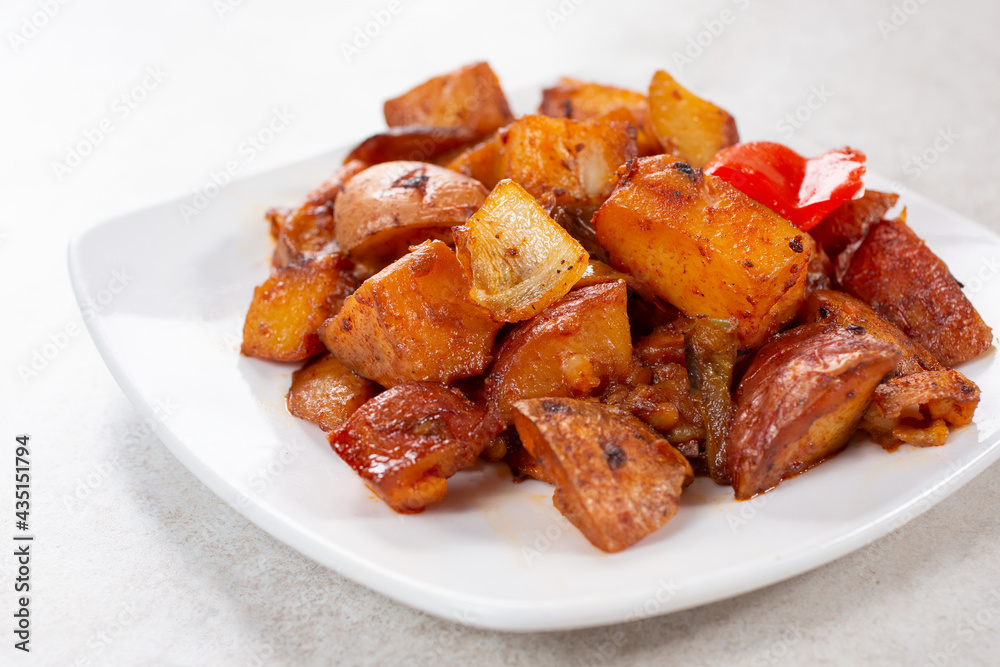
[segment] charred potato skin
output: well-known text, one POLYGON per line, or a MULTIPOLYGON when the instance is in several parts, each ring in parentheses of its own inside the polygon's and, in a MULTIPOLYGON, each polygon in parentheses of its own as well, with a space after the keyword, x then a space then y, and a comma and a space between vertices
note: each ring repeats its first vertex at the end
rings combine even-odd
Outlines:
POLYGON ((813 322, 846 326, 860 326, 873 336, 898 348, 901 353, 901 357, 894 371, 894 375, 903 376, 924 371, 938 371, 943 367, 928 350, 918 343, 911 340, 904 332, 887 320, 881 317, 865 303, 847 293, 831 290, 817 290, 807 297, 800 312, 800 318, 804 323, 813 322))
POLYGON ((739 142, 739 136, 734 118, 723 109, 694 95, 682 87, 666 72, 661 70, 655 73, 649 89, 649 102, 652 127, 665 152, 676 152, 695 168, 704 167, 719 150, 739 142))
POLYGON ((336 240, 334 221, 335 203, 348 181, 367 167, 366 163, 359 160, 348 160, 331 177, 308 193, 303 203, 293 210, 287 211, 272 208, 267 214, 277 243, 272 264, 278 268, 306 259, 313 259, 339 250, 336 240))
POLYGON ((974 358, 992 346, 992 332, 969 301, 947 267, 902 220, 885 220, 872 229, 852 255, 847 269, 840 278, 842 289, 868 304, 877 313, 897 326, 912 339, 925 347, 945 366, 950 367, 974 358))
POLYGON ((385 120, 390 127, 416 125, 447 127, 458 126, 468 128, 476 138, 484 137, 513 121, 513 117, 506 98, 496 75, 487 63, 479 62, 431 79, 398 97, 386 101, 384 107, 385 120))
POLYGON ((564 77, 554 86, 543 90, 543 98, 538 113, 546 116, 578 120, 625 119, 637 128, 637 150, 639 156, 647 156, 662 152, 661 144, 654 134, 651 122, 647 95, 634 91, 612 86, 585 82, 564 77))
POLYGON ((378 385, 355 374, 332 355, 326 353, 292 374, 292 382, 286 399, 289 412, 298 418, 315 423, 325 431, 337 431, 361 405, 382 391, 378 385))
POLYGON ((392 161, 370 167, 350 180, 339 198, 335 213, 336 239, 342 251, 357 262, 379 269, 406 253, 408 247, 429 239, 451 241, 451 227, 465 223, 484 203, 488 192, 478 181, 432 164, 407 161, 392 161))
POLYGON ((439 164, 443 162, 447 163, 476 140, 476 135, 471 129, 464 127, 439 127, 419 125, 393 127, 367 138, 352 150, 345 159, 345 163, 355 160, 371 165, 392 161, 413 161, 439 164))
POLYGON ((398 385, 371 399, 354 412, 341 429, 328 435, 335 452, 395 511, 401 513, 420 513, 428 504, 442 500, 446 492, 446 480, 459 470, 472 466, 488 441, 480 428, 483 411, 456 389, 440 385, 410 382, 398 385))
POLYGON ((896 348, 865 333, 859 328, 854 330, 834 325, 808 324, 779 335, 760 349, 740 383, 735 396, 736 410, 726 443, 727 469, 737 499, 744 500, 774 488, 782 479, 803 471, 825 459, 845 445, 865 411, 876 387, 897 363, 900 354, 896 348))
POLYGON ((594 217, 598 240, 608 251, 612 265, 646 283, 654 293, 689 316, 703 315, 720 319, 736 318, 740 349, 752 348, 793 318, 803 299, 813 244, 808 235, 720 179, 696 170, 672 157, 664 155, 637 159, 623 167, 618 186, 594 217))
POLYGON ((504 340, 483 385, 482 394, 488 407, 490 430, 497 434, 513 422, 514 402, 523 399, 550 396, 578 397, 592 395, 612 381, 624 379, 630 373, 632 346, 626 309, 627 291, 623 281, 596 285, 574 290, 532 319, 521 323, 504 340))
POLYGON ((490 361, 493 342, 500 325, 493 320, 488 311, 468 299, 469 284, 453 251, 440 241, 427 241, 362 284, 346 301, 338 314, 323 324, 319 333, 323 342, 351 371, 388 387, 408 381, 448 382, 482 373, 490 361))
POLYGON ((691 466, 681 454, 647 426, 627 412, 597 403, 572 399, 542 398, 516 402, 515 424, 525 448, 539 463, 547 476, 555 482, 554 504, 584 535, 593 545, 606 552, 618 552, 658 529, 677 513, 682 488, 693 480, 691 466))
POLYGON ((868 189, 861 198, 846 202, 829 214, 810 232, 817 243, 831 258, 837 256, 850 245, 862 239, 884 216, 898 202, 898 195, 868 189))
POLYGON ((261 285, 256 287, 244 324, 241 352, 245 356, 281 362, 300 361, 324 351, 324 347, 318 335, 318 330, 325 320, 338 311, 355 286, 352 263, 338 254, 332 254, 313 260, 304 261, 273 270, 271 276, 261 285))

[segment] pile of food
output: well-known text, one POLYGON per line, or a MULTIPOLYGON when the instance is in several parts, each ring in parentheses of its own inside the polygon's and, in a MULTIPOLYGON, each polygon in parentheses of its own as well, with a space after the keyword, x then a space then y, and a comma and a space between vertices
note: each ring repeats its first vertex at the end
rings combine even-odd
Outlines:
POLYGON ((654 75, 647 94, 568 78, 545 90, 537 114, 514 119, 495 73, 481 62, 428 81, 384 105, 388 129, 359 144, 335 173, 293 209, 271 209, 267 215, 276 244, 271 275, 254 293, 244 327, 243 355, 306 365, 294 373, 287 403, 291 413, 324 429, 335 452, 396 512, 417 513, 445 496, 448 478, 480 461, 509 466, 516 479, 534 478, 554 485, 554 504, 598 549, 620 551, 662 526, 676 513, 683 488, 703 474, 746 500, 819 463, 844 447, 858 428, 883 447, 942 445, 952 429, 971 423, 980 389, 954 367, 991 347, 992 334, 945 265, 906 224, 905 212, 886 220, 898 196, 865 189, 865 155, 846 147, 809 160, 778 143, 739 142, 735 121, 726 111, 688 92, 662 70, 654 75))

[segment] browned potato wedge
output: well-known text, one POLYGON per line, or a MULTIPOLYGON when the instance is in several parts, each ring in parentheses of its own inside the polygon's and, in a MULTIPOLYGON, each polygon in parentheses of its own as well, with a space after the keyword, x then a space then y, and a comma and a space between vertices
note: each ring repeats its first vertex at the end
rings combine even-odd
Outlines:
POLYGON ((721 319, 736 318, 741 349, 752 348, 793 318, 803 298, 813 243, 808 237, 784 219, 715 176, 705 175, 672 157, 664 155, 636 159, 621 170, 621 179, 613 194, 594 216, 598 239, 610 255, 612 265, 630 273, 649 286, 654 293, 690 316, 704 315, 721 319))
POLYGON ((334 206, 347 181, 368 166, 362 161, 352 160, 347 162, 327 180, 310 192, 299 207, 284 214, 274 209, 267 212, 272 225, 279 222, 275 235, 278 242, 274 254, 273 265, 278 268, 304 259, 311 259, 338 251, 334 228, 334 206))
POLYGON ((409 247, 428 239, 439 239, 451 242, 451 227, 464 223, 485 201, 488 192, 479 182, 441 167, 421 162, 395 161, 382 163, 369 168, 352 178, 339 198, 335 213, 336 239, 343 252, 359 263, 379 269, 406 253, 409 247))
POLYGON ((553 192, 557 204, 576 208, 600 206, 614 188, 618 167, 636 156, 635 130, 629 123, 619 122, 578 121, 537 116, 526 116, 516 121, 500 133, 501 146, 498 173, 519 183, 536 198, 547 192, 553 192))
POLYGON ((287 396, 287 405, 290 413, 297 417, 317 424, 325 431, 338 430, 357 408, 380 392, 380 386, 357 375, 347 368, 334 355, 326 354, 309 363, 301 369, 293 373, 291 386, 287 396))
POLYGON ((959 283, 951 274, 947 267, 902 220, 881 221, 869 233, 851 257, 849 265, 840 277, 842 288, 867 303, 880 315, 896 325, 913 340, 922 344, 945 366, 953 366, 976 357, 992 345, 992 332, 966 297, 959 283))
POLYGON ((467 147, 476 140, 476 134, 468 127, 438 127, 417 125, 394 127, 368 138, 352 150, 344 162, 356 159, 372 165, 390 161, 404 160, 437 163, 441 161, 449 161, 462 149, 467 147))
POLYGON ((491 189, 504 177, 500 170, 500 155, 503 146, 498 133, 488 139, 460 153, 447 164, 447 168, 480 181, 486 188, 491 189))
POLYGON ((563 77, 556 86, 543 90, 543 98, 538 113, 547 116, 580 120, 625 120, 632 123, 637 129, 637 149, 640 156, 652 155, 662 152, 662 148, 653 131, 646 95, 638 92, 616 87, 580 81, 563 77))
POLYGON ((664 151, 671 152, 675 150, 693 167, 700 168, 709 162, 718 151, 739 141, 739 137, 734 119, 728 112, 694 95, 679 85, 666 71, 656 71, 650 84, 649 93, 650 114, 653 131, 663 147, 664 151))
POLYGON ((463 67, 450 73, 435 77, 396 98, 388 100, 384 106, 385 120, 390 127, 416 125, 469 128, 477 138, 485 137, 513 120, 506 97, 494 72, 486 62, 480 62, 463 67))
POLYGON ((862 198, 846 202, 829 214, 815 227, 809 232, 830 257, 835 257, 851 244, 862 239, 868 233, 869 229, 880 221, 888 210, 895 206, 899 195, 870 190, 865 191, 862 198))
POLYGON ((484 383, 483 392, 489 408, 491 431, 497 434, 513 422, 513 402, 521 399, 549 396, 581 397, 595 394, 614 380, 622 379, 630 372, 632 347, 626 310, 627 291, 624 282, 615 282, 574 290, 532 319, 522 323, 507 336, 484 383))
POLYGON ((725 448, 728 471, 737 499, 744 500, 774 488, 784 479, 804 471, 828 457, 846 444, 866 409, 876 387, 895 366, 900 356, 897 348, 861 331, 834 325, 808 324, 778 335, 760 349, 740 383, 735 396, 736 410, 725 448))
POLYGON ((819 290, 807 296, 800 313, 800 319, 804 322, 817 322, 825 324, 838 324, 842 326, 860 326, 873 336, 897 347, 901 353, 901 357, 894 371, 895 375, 902 376, 929 370, 941 370, 941 365, 937 360, 926 348, 910 339, 895 325, 881 317, 865 303, 843 292, 827 290, 819 290))
POLYGON ((391 386, 408 381, 446 382, 483 373, 490 360, 493 342, 500 325, 491 318, 490 312, 468 299, 469 283, 453 251, 440 241, 427 241, 362 284, 346 301, 338 314, 322 325, 320 336, 329 349, 351 370, 384 386, 391 386))
POLYGON ((470 299, 488 309, 497 321, 516 322, 532 317, 566 294, 587 269, 588 254, 581 245, 549 217, 533 197, 518 184, 505 179, 495 187, 484 204, 465 225, 454 229, 457 256, 471 281, 470 299))
POLYGON ((542 398, 516 402, 515 424, 525 448, 555 482, 554 505, 595 546, 606 552, 621 551, 661 527, 677 512, 682 488, 693 481, 693 471, 684 456, 643 423, 625 411, 598 403, 562 398, 542 398))
POLYGON ((447 487, 446 480, 459 470, 472 466, 488 441, 479 427, 483 412, 457 389, 426 383, 404 383, 390 389, 368 401, 355 412, 340 431, 330 434, 329 439, 334 450, 356 473, 371 484, 371 488, 397 513, 420 513, 428 504, 444 499, 447 487))
POLYGON ((355 287, 351 262, 338 254, 334 254, 276 269, 264 283, 256 288, 245 320, 241 352, 246 356, 277 361, 298 361, 322 352, 324 348, 316 332, 324 321, 339 310, 344 300, 355 287))
POLYGON ((980 398, 979 388, 961 373, 951 369, 920 372, 905 377, 893 378, 876 388, 871 406, 859 426, 868 432, 876 442, 889 451, 893 451, 904 443, 921 447, 943 445, 949 433, 949 426, 956 428, 970 424, 980 398))

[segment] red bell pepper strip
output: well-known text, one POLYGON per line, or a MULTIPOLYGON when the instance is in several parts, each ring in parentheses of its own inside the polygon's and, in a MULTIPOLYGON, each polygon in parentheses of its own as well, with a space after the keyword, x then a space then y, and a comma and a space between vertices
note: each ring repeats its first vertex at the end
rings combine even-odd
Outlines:
POLYGON ((802 230, 807 231, 819 223, 824 217, 846 201, 860 198, 865 190, 866 156, 861 152, 847 147, 830 151, 816 158, 805 158, 784 145, 773 142, 760 141, 737 144, 721 150, 704 168, 705 173, 712 174, 726 181, 750 197, 767 206, 802 230))

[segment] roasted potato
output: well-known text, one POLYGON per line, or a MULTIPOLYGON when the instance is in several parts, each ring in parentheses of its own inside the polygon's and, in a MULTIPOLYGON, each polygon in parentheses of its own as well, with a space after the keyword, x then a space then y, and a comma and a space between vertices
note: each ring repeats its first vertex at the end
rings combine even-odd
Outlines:
POLYGON ((935 371, 942 368, 936 358, 923 346, 913 341, 896 326, 881 317, 865 303, 856 298, 842 292, 829 290, 819 290, 807 296, 800 313, 800 319, 804 322, 816 322, 826 324, 837 324, 843 326, 860 326, 873 336, 895 346, 902 353, 893 375, 903 376, 928 370, 935 371))
POLYGON ((370 165, 401 160, 433 163, 437 164, 449 162, 463 150, 475 142, 476 136, 472 130, 466 127, 438 127, 417 125, 394 127, 369 137, 351 151, 344 161, 359 160, 370 165))
POLYGON ((247 313, 243 331, 242 355, 275 361, 300 361, 325 350, 317 332, 323 322, 338 311, 345 299, 355 288, 351 262, 335 253, 315 260, 308 260, 273 270, 270 277, 254 290, 253 298, 247 313))
POLYGON ((925 347, 944 365, 950 367, 976 357, 992 345, 992 332, 962 291, 962 287, 951 274, 947 267, 901 219, 879 222, 868 234, 851 256, 849 264, 838 279, 844 290, 870 305, 878 314, 895 324, 908 336, 925 347))
POLYGON ((491 319, 490 312, 468 299, 469 283, 453 251, 440 241, 426 241, 398 260, 364 282, 346 301, 338 314, 323 324, 319 334, 327 347, 349 368, 360 375, 388 387, 408 381, 448 382, 482 373, 491 359, 490 352, 500 324, 491 319))
POLYGON ((514 121, 507 100, 495 74, 487 63, 479 62, 431 79, 400 96, 387 101, 384 106, 385 120, 390 127, 417 125, 445 127, 465 127, 472 131, 474 138, 481 138, 514 121))
POLYGON ((869 433, 874 441, 892 452, 904 443, 922 447, 943 445, 949 433, 949 427, 957 428, 969 424, 980 399, 980 389, 961 373, 951 368, 934 371, 924 371, 892 379, 876 387, 871 406, 860 423, 860 427, 869 433))
POLYGON ((793 318, 802 301, 813 244, 809 237, 768 209, 716 177, 704 174, 665 155, 637 159, 624 167, 617 188, 593 218, 599 240, 610 255, 612 265, 646 283, 654 293, 689 316, 704 315, 721 319, 735 318, 741 350, 754 347, 793 318))
POLYGON ((597 208, 608 196, 614 187, 617 168, 636 156, 635 130, 629 123, 619 122, 578 121, 537 116, 524 116, 500 132, 501 149, 498 156, 498 173, 519 183, 536 198, 551 191, 557 204, 576 209, 597 208))
POLYGON ((871 227, 877 224, 883 217, 898 201, 898 195, 868 189, 860 199, 847 201, 828 215, 810 232, 816 242, 831 258, 835 257, 851 244, 863 239, 871 227))
POLYGON ((807 270, 805 293, 808 295, 818 290, 826 290, 831 289, 833 285, 834 267, 831 259, 821 247, 815 245, 807 270))
POLYGON ((572 291, 530 320, 523 322, 504 339, 483 386, 483 393, 488 406, 491 431, 497 434, 513 422, 513 402, 521 399, 551 396, 581 397, 595 394, 611 382, 625 377, 630 371, 632 347, 626 310, 627 291, 623 281, 592 286, 572 291))
POLYGON ((451 227, 464 223, 482 206, 488 193, 479 182, 441 167, 422 162, 395 161, 378 164, 365 170, 350 180, 339 199, 335 212, 336 239, 342 251, 355 261, 378 270, 407 252, 408 247, 429 239, 452 241, 451 227))
POLYGON ((276 267, 282 267, 304 259, 313 259, 339 250, 334 229, 334 213, 335 203, 348 180, 366 168, 366 163, 356 160, 349 160, 327 180, 311 191, 300 206, 292 210, 270 209, 267 215, 277 242, 272 263, 276 267))
POLYGON ((501 172, 500 156, 503 146, 499 132, 480 143, 461 152, 447 163, 447 168, 479 181, 487 188, 491 190, 505 177, 501 172))
POLYGON ((446 480, 458 471, 473 465, 488 441, 480 427, 483 411, 456 389, 434 384, 409 382, 395 386, 368 401, 352 414, 342 429, 329 435, 329 440, 336 453, 359 475, 371 484, 371 488, 397 513, 420 513, 428 504, 444 499, 447 487, 446 480))
POLYGON ((643 423, 625 411, 598 403, 562 398, 542 398, 516 402, 515 424, 524 447, 555 482, 554 505, 593 545, 606 552, 621 551, 664 525, 677 511, 682 488, 693 480, 693 472, 685 457, 643 423))
POLYGON ((326 354, 309 363, 301 369, 293 373, 291 386, 287 396, 287 405, 290 413, 297 417, 317 424, 325 431, 334 431, 340 428, 358 407, 379 393, 381 387, 346 368, 334 355, 326 354))
POLYGON ((648 101, 645 95, 635 91, 562 77, 556 86, 542 90, 543 98, 538 111, 541 115, 578 120, 625 120, 632 123, 637 129, 637 148, 639 156, 647 156, 662 152, 661 144, 655 135, 651 124, 648 101))
POLYGON ((454 228, 457 256, 471 281, 470 299, 488 309, 497 321, 516 322, 530 318, 567 294, 587 269, 588 254, 580 244, 550 218, 532 196, 514 181, 504 180, 495 187, 482 207, 462 226, 454 228))
POLYGON ((734 119, 728 112, 694 95, 682 87, 666 72, 661 70, 655 73, 649 88, 649 101, 651 125, 665 152, 675 152, 693 167, 700 168, 706 165, 719 150, 739 142, 739 137, 734 119))
POLYGON ((876 387, 898 362, 900 354, 896 347, 865 333, 861 329, 835 325, 807 324, 776 336, 758 351, 736 391, 734 416, 725 447, 726 465, 737 499, 744 500, 771 489, 784 479, 804 471, 828 457, 846 444, 864 413, 876 387))

